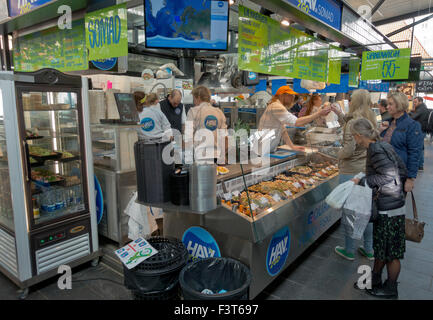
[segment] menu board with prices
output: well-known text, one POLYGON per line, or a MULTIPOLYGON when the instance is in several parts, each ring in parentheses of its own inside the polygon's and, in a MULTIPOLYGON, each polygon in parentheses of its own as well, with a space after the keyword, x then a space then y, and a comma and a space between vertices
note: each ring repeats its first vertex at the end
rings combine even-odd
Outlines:
POLYGON ((56 26, 42 31, 26 35, 15 39, 14 49, 14 71, 30 72, 45 68, 52 68, 63 72, 84 70, 88 70, 88 62, 84 34, 84 19, 73 21, 72 25, 72 29, 60 29, 56 26))
POLYGON ((318 81, 323 82, 328 82, 328 76, 330 71, 332 73, 331 81, 339 82, 341 69, 338 68, 338 55, 328 67, 329 50, 337 51, 328 44, 327 44, 296 29, 289 27, 282 27, 279 22, 243 6, 239 6, 239 36, 238 59, 239 69, 260 73, 318 81))

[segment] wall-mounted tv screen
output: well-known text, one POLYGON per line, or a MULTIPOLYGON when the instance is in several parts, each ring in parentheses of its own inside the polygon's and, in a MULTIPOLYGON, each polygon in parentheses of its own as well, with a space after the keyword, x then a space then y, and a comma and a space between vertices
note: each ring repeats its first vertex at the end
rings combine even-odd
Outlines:
POLYGON ((151 48, 174 48, 191 49, 214 50, 227 50, 228 37, 229 5, 228 1, 216 0, 145 0, 145 23, 146 47, 151 48))

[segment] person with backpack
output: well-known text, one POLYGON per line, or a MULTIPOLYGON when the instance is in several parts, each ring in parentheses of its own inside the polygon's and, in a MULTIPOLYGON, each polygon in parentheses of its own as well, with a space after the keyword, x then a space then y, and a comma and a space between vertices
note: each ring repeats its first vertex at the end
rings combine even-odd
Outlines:
POLYGON ((418 121, 421 125, 422 130, 423 134, 423 143, 421 152, 419 160, 419 170, 423 172, 424 158, 424 140, 426 136, 428 128, 428 123, 430 112, 426 105, 425 105, 422 97, 418 97, 414 98, 413 103, 415 110, 410 114, 413 120, 418 121))

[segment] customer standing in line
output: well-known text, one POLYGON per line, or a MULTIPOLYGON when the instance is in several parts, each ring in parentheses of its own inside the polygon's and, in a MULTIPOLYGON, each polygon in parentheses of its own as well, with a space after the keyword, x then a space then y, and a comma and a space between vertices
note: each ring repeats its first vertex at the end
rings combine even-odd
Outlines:
POLYGON ((421 127, 419 123, 409 117, 407 113, 409 102, 407 96, 401 92, 393 92, 388 95, 388 105, 387 109, 389 113, 394 119, 390 122, 382 122, 381 126, 379 129, 383 140, 391 144, 396 152, 404 162, 408 172, 408 177, 404 186, 405 192, 411 192, 413 189, 419 166, 419 158, 423 143, 423 137, 421 127))
POLYGON ((404 258, 405 246, 405 202, 404 181, 407 175, 407 171, 403 162, 388 142, 380 141, 379 133, 374 127, 372 123, 366 119, 361 118, 352 123, 352 134, 357 144, 367 148, 366 176, 362 179, 353 179, 355 184, 368 185, 373 191, 374 200, 379 214, 373 224, 373 244, 375 261, 372 276, 372 288, 366 291, 374 296, 384 298, 398 298, 397 281, 400 271, 400 260, 404 258), (382 271, 386 264, 388 277, 382 285, 382 271))
POLYGON ((388 103, 386 99, 381 99, 379 103, 378 108, 379 108, 382 122, 387 121, 389 121, 388 122, 392 120, 392 117, 387 110, 387 105, 388 103))
POLYGON ((422 148, 420 155, 419 162, 419 169, 420 171, 424 170, 423 165, 424 167, 424 140, 427 134, 428 122, 430 111, 424 103, 424 101, 422 97, 417 97, 413 100, 413 104, 415 109, 410 115, 412 119, 419 122, 421 126, 423 139, 422 148))
MULTIPOLYGON (((377 128, 376 117, 375 113, 370 109, 371 99, 370 93, 366 90, 360 89, 354 91, 351 97, 348 114, 344 116, 339 107, 331 105, 332 111, 337 114, 340 123, 343 127, 343 147, 338 153, 340 176, 339 174, 340 184, 351 179, 357 174, 365 171, 366 166, 367 150, 363 145, 357 145, 352 133, 352 125, 358 119, 364 118, 370 120, 376 129, 377 128)), ((342 257, 348 260, 354 261, 355 243, 350 235, 351 229, 345 225, 345 247, 337 246, 334 251, 342 257)), ((358 248, 359 253, 373 261, 373 246, 372 241, 373 225, 369 223, 364 233, 364 247, 358 248)))

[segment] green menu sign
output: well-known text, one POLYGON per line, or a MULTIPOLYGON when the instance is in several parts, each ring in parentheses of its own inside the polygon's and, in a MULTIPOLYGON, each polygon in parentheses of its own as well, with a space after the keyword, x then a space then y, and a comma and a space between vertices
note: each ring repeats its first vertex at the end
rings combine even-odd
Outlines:
POLYGON ((359 74, 360 64, 361 60, 358 58, 351 58, 349 61, 349 87, 354 87, 358 88, 359 84, 359 74))
POLYGON ((50 28, 42 31, 26 35, 15 39, 13 56, 14 58, 14 71, 30 72, 45 68, 53 68, 63 72, 72 71, 87 70, 88 66, 87 53, 85 45, 84 32, 84 19, 73 21, 72 25, 72 29, 66 29, 62 30, 57 27, 50 28))
POLYGON ((85 15, 86 46, 89 51, 89 60, 106 59, 128 55, 127 22, 127 14, 126 3, 95 11, 85 15))
POLYGON ((239 24, 238 61, 239 69, 255 72, 324 82, 328 82, 328 71, 332 72, 331 81, 339 81, 340 77, 340 69, 338 69, 338 62, 334 61, 328 64, 330 46, 296 29, 282 27, 279 22, 243 6, 239 6, 239 24))
POLYGON ((408 79, 409 73, 410 58, 411 54, 411 49, 397 49, 393 50, 388 50, 367 52, 363 52, 362 61, 362 67, 361 76, 362 80, 404 80, 408 79))

